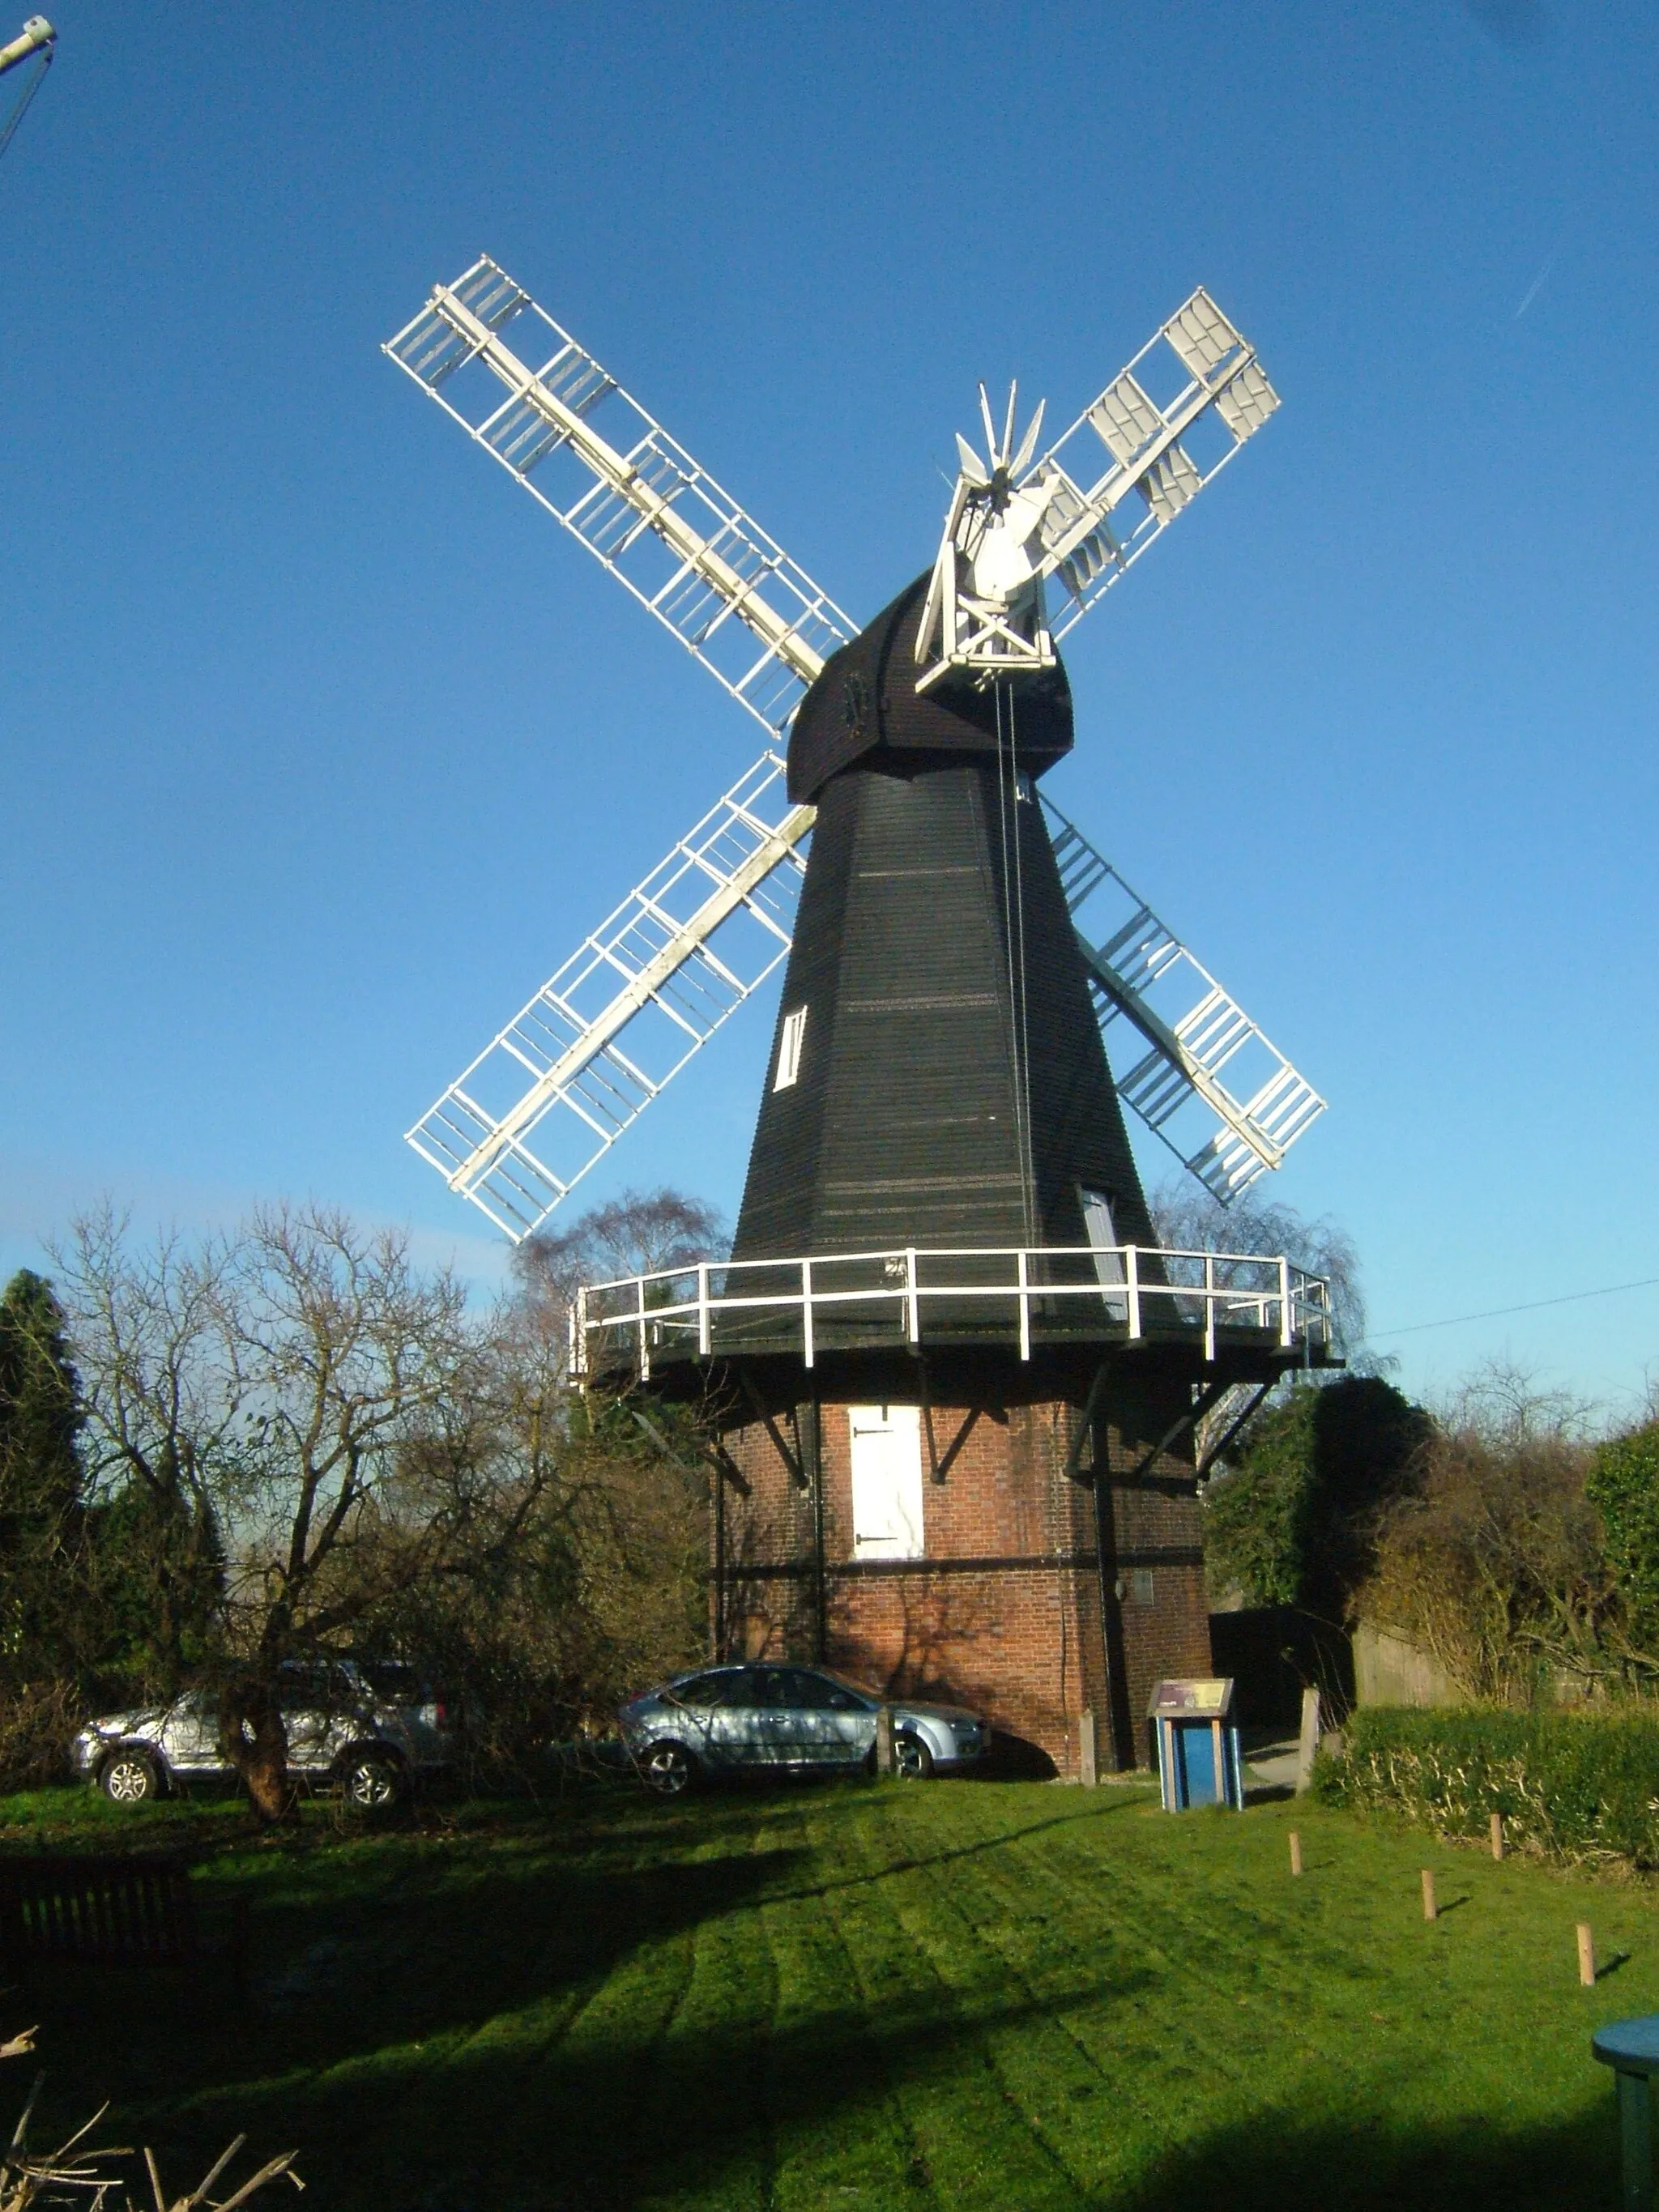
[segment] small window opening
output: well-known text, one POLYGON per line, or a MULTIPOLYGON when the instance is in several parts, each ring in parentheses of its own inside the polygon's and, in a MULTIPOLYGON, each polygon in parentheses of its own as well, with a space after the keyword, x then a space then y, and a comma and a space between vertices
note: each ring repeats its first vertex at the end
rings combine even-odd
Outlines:
MULTIPOLYGON (((1097 1279, 1103 1285, 1122 1285, 1126 1279, 1124 1263, 1115 1225, 1108 1194, 1080 1187, 1079 1191, 1088 1242, 1095 1255, 1094 1263, 1097 1279)), ((1127 1319, 1127 1301, 1124 1297, 1109 1297, 1103 1301, 1109 1318, 1122 1322, 1127 1319)))
POLYGON ((779 1091, 793 1086, 798 1078, 808 1010, 804 1005, 786 1016, 781 1030, 774 1089, 779 1091))
POLYGON ((1132 1575, 1132 1589, 1133 1601, 1137 1606, 1152 1607, 1155 1601, 1154 1572, 1149 1569, 1134 1569, 1132 1575))

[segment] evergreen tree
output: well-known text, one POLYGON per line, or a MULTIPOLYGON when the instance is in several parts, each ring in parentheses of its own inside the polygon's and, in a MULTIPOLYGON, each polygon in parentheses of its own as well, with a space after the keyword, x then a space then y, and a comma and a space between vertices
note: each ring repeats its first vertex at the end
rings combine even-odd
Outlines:
POLYGON ((1659 1662, 1659 1422, 1651 1422, 1631 1432, 1606 1441, 1596 1449, 1586 1487, 1587 1496, 1600 1515, 1605 1535, 1605 1550, 1621 1603, 1624 1631, 1635 1656, 1659 1662))
POLYGON ((21 1270, 0 1296, 0 1664, 15 1680, 58 1676, 71 1668, 85 1532, 83 1474, 77 1445, 83 1419, 78 1376, 70 1355, 64 1315, 49 1282, 30 1270, 21 1270))
POLYGON ((1413 1486, 1419 1454, 1433 1431, 1430 1417, 1380 1377, 1349 1375, 1319 1388, 1298 1387, 1254 1422, 1230 1472, 1210 1485, 1206 1494, 1206 1548, 1214 1582, 1233 1585, 1253 1605, 1294 1605, 1337 1624, 1372 1570, 1377 1521, 1383 1509, 1413 1486))

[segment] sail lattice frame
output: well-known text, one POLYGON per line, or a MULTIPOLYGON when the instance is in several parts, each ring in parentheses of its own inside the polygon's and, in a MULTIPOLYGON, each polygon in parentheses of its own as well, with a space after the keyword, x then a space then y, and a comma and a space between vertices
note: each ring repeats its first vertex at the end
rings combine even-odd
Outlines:
POLYGON ((831 653, 851 638, 857 626, 585 349, 494 262, 484 256, 452 285, 435 287, 423 310, 382 349, 529 492, 776 738, 785 732, 799 700, 831 653), (533 368, 501 335, 521 319, 543 360, 533 368))

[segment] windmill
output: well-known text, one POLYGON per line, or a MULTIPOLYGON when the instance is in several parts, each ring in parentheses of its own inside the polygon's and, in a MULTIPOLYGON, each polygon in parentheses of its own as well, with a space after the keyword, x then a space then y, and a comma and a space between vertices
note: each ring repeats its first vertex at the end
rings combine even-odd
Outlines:
POLYGON ((574 1363, 700 1396, 715 1413, 712 1638, 717 1653, 781 1650, 973 1698, 1054 1764, 1078 1764, 1085 1714, 1103 1723, 1102 1763, 1134 1759, 1134 1705, 1158 1672, 1208 1672, 1193 1436, 1199 1422, 1330 1352, 1325 1287, 1274 1256, 1159 1252, 1122 1121, 1126 1102, 1224 1204, 1281 1160, 1324 1102, 1037 784, 1073 745, 1073 699, 1057 645, 1277 408, 1253 348, 1200 289, 1045 450, 1040 407, 1022 431, 1013 391, 999 425, 981 388, 981 448, 958 436, 959 471, 933 564, 860 629, 525 291, 486 258, 432 297, 386 349, 666 626, 766 730, 762 756, 437 1100, 409 1141, 514 1241, 532 1232, 741 1004, 786 967, 772 1053, 731 1261, 584 1291, 572 1322, 574 1363), (1134 1057, 1115 1080, 1105 1050, 1122 1024, 1134 1057))
MULTIPOLYGON (((428 301, 384 349, 661 622, 765 732, 761 755, 512 1018, 407 1133, 411 1146, 515 1243, 537 1227, 787 957, 815 808, 787 799, 781 750, 803 695, 859 628, 569 334, 493 262, 483 258, 428 301)), ((1226 464, 1279 404, 1251 349, 1201 289, 1035 461, 1041 410, 1015 450, 1012 404, 1000 441, 985 407, 986 460, 961 441, 963 465, 927 595, 924 690, 955 671, 992 683, 1052 668, 1055 646, 1226 464)), ((1042 803, 1103 1028, 1125 1021, 1138 1040, 1117 1094, 1224 1203, 1282 1161, 1325 1103, 1168 926, 1044 793, 1042 803), (1211 1122, 1197 1143, 1181 1141, 1207 1107, 1211 1122)))

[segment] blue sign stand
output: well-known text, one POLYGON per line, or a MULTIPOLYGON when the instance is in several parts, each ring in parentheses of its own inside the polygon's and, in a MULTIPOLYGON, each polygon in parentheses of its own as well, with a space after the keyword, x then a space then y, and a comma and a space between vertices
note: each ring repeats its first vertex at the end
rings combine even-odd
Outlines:
POLYGON ((1161 1798, 1165 1811, 1176 1812, 1211 1803, 1243 1810, 1243 1796, 1239 1730, 1230 1720, 1235 1688, 1231 1678, 1165 1680, 1158 1683, 1147 1713, 1155 1731, 1161 1798))

